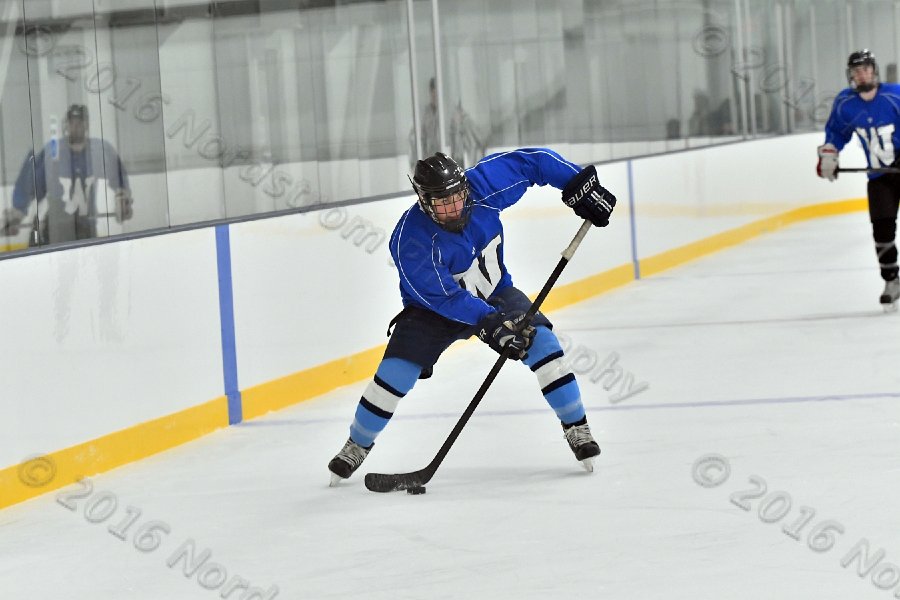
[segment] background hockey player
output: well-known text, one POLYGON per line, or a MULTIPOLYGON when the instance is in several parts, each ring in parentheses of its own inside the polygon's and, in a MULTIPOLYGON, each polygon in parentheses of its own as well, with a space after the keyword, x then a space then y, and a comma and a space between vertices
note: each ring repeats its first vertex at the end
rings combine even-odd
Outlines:
POLYGON ((40 219, 40 240, 31 239, 31 245, 61 242, 96 237, 97 218, 103 218, 97 204, 98 180, 106 179, 115 193, 113 210, 116 221, 120 223, 133 217, 133 202, 125 169, 116 151, 109 142, 88 136, 89 122, 87 110, 84 105, 73 104, 67 109, 63 142, 51 139, 36 156, 30 151, 16 180, 13 194, 13 207, 4 211, 6 235, 17 235, 32 201, 48 199, 46 216, 40 219))
MULTIPOLYGON (((825 129, 825 143, 818 147, 818 176, 835 181, 839 173, 838 154, 855 132, 864 146, 870 169, 898 164, 896 148, 900 148, 900 84, 879 83, 877 64, 874 55, 867 49, 850 54, 847 66, 847 76, 850 86, 837 95, 825 129)), ((900 292, 900 281, 898 277, 898 255, 895 243, 898 202, 900 198, 900 174, 868 173, 868 206, 878 260, 885 288, 879 300, 885 308, 895 309, 900 292)))
POLYGON ((329 463, 333 484, 349 477, 362 463, 402 399, 420 378, 428 378, 437 359, 453 342, 476 335, 499 354, 509 344, 512 360, 521 360, 535 374, 539 388, 561 422, 566 440, 576 457, 589 471, 600 448, 591 434, 576 381, 548 319, 539 312, 528 328, 520 323, 531 302, 513 283, 504 263, 503 230, 499 213, 517 202, 531 185, 550 185, 563 190, 563 200, 580 217, 606 227, 617 199, 600 185, 593 165, 582 169, 548 149, 522 149, 486 157, 465 173, 454 160, 440 152, 416 164, 412 183, 419 200, 402 215, 390 238, 390 251, 399 272, 403 309, 390 324, 395 327, 382 360, 357 407, 347 443, 329 463))

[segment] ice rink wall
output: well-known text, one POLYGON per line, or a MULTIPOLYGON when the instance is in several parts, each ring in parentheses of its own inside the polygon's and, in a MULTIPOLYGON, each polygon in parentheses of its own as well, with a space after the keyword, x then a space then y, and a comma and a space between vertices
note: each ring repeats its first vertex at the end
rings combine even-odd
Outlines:
MULTIPOLYGON (((388 320, 400 310, 398 280, 387 249, 388 237, 400 213, 414 201, 410 197, 197 229, 0 261, 0 280, 7 282, 0 304, 4 319, 0 446, 0 507, 8 506, 98 472, 137 460, 216 430, 369 378, 381 357, 388 320)), ((619 199, 611 226, 591 231, 544 307, 550 311, 800 220, 864 209, 864 175, 846 175, 833 184, 815 177, 813 167, 821 134, 805 134, 760 140, 599 165, 601 180, 619 199)), ((505 215, 508 266, 518 287, 536 294, 579 226, 553 188, 534 188, 505 215)), ((843 164, 864 164, 860 149, 853 147, 842 154, 843 164)), ((571 157, 587 150, 559 145, 555 149, 571 157)))

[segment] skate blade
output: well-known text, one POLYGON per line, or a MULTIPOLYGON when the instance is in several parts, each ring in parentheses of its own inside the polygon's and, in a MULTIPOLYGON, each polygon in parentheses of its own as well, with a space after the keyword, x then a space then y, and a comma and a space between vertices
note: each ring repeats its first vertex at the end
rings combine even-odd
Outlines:
POLYGON ((585 459, 581 461, 581 463, 583 467, 587 472, 591 473, 594 471, 593 462, 593 457, 590 457, 585 459))
POLYGON ((898 304, 899 303, 896 302, 892 303, 886 303, 882 305, 885 313, 890 313, 899 311, 898 310, 898 304))
POLYGON ((331 473, 331 478, 329 483, 329 487, 337 487, 343 479, 339 476, 337 474, 331 473))

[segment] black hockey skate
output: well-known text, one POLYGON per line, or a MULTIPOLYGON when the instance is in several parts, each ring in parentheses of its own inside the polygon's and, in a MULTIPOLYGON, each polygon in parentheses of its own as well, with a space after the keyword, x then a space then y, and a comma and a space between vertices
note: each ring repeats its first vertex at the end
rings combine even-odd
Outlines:
POLYGON ((898 310, 898 299, 900 299, 900 277, 896 277, 892 280, 886 282, 884 291, 880 297, 880 302, 883 307, 885 312, 894 312, 898 310))
POLYGON ((590 429, 585 417, 578 422, 568 425, 563 425, 564 433, 566 439, 577 460, 581 461, 584 468, 589 472, 593 472, 593 458, 601 453, 599 446, 592 436, 590 429))
POLYGON ((357 444, 349 438, 341 450, 329 463, 327 468, 332 472, 330 486, 332 487, 336 485, 343 479, 349 478, 358 468, 364 460, 374 445, 373 444, 367 448, 357 444))

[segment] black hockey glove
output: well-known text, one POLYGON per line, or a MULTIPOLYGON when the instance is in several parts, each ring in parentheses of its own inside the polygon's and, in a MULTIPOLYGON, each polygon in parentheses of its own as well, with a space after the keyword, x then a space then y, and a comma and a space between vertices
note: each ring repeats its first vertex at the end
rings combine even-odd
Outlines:
POLYGON ((522 328, 522 322, 526 314, 518 312, 511 313, 493 312, 483 318, 479 325, 478 337, 499 354, 503 352, 504 348, 508 345, 511 350, 508 357, 513 360, 521 360, 527 356, 527 351, 532 344, 535 333, 535 329, 532 325, 522 328))
POLYGON ((616 203, 615 196, 599 184, 596 170, 593 165, 589 165, 571 179, 566 185, 562 192, 562 200, 568 206, 581 218, 589 220, 594 226, 603 227, 608 225, 611 214, 616 203))

